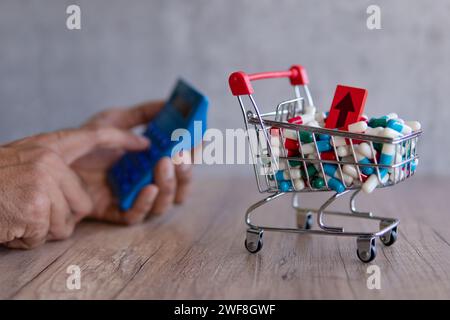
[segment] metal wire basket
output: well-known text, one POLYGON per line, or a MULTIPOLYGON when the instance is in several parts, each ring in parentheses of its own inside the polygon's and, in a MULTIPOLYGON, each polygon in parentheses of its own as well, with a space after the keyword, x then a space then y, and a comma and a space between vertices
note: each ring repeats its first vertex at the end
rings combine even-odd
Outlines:
POLYGON ((258 190, 262 193, 271 193, 267 197, 249 207, 244 218, 248 227, 245 245, 249 252, 256 253, 262 248, 263 231, 272 231, 357 237, 357 255, 362 262, 371 262, 376 257, 376 243, 374 239, 379 238, 387 246, 391 245, 397 240, 399 219, 375 216, 370 212, 361 212, 356 209, 355 200, 366 179, 373 179, 377 188, 389 187, 405 180, 415 173, 418 158, 417 151, 418 139, 422 133, 421 129, 400 137, 390 138, 325 128, 289 123, 288 120, 303 113, 305 106, 314 106, 308 86, 308 78, 303 67, 296 65, 287 71, 260 73, 250 75, 243 72, 236 72, 230 75, 229 82, 232 93, 237 96, 243 115, 248 136, 258 190), (292 204, 297 213, 297 228, 284 228, 256 225, 251 222, 251 215, 258 207, 289 193, 293 194, 292 204), (294 88, 295 98, 281 102, 273 112, 261 113, 253 95, 251 81, 264 79, 288 77, 294 88), (381 224, 379 230, 372 232, 350 232, 339 226, 325 225, 324 218, 328 214, 376 220, 381 224), (334 191, 333 195, 317 209, 300 207, 299 194, 302 193, 334 191), (349 212, 333 211, 325 210, 334 200, 352 191, 349 212), (396 154, 391 164, 381 164, 377 159, 377 154, 387 144, 396 154), (336 170, 334 174, 345 188, 337 191, 329 185, 327 170, 331 166, 336 170), (292 154, 292 150, 285 147, 286 134, 297 136, 297 153, 292 154), (365 143, 372 161, 362 161, 360 156, 356 151, 356 147, 365 143), (314 185, 310 168, 323 178, 324 184, 320 186, 314 185), (344 171, 350 168, 356 172, 356 178, 350 183, 346 182, 344 171), (327 157, 320 150, 324 136, 329 142, 327 157), (348 154, 344 158, 338 154, 338 145, 345 145, 348 154), (312 229, 312 213, 317 213, 318 229, 312 229), (252 110, 245 107, 244 96, 248 97, 252 110), (275 149, 274 138, 279 140, 275 149), (305 98, 300 94, 303 88, 305 98), (310 140, 301 139, 306 135, 310 140))

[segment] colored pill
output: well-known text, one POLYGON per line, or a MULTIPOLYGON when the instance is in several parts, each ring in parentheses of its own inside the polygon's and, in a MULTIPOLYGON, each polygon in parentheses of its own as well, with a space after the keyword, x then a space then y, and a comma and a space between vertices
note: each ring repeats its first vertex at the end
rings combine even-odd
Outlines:
POLYGON ((367 122, 368 120, 368 116, 365 114, 363 114, 359 119, 359 121, 363 121, 367 122))
POLYGON ((289 170, 281 170, 277 172, 276 171, 275 178, 279 181, 286 180, 297 179, 301 178, 301 174, 300 169, 295 169, 293 168, 289 170))
POLYGON ((333 190, 337 192, 337 193, 341 193, 345 191, 345 187, 342 183, 342 182, 335 178, 327 176, 325 176, 325 178, 327 181, 328 187, 333 190))
POLYGON ((368 122, 368 126, 373 128, 380 127, 386 127, 388 119, 386 118, 380 117, 382 118, 371 118, 368 122))
POLYGON ((320 154, 320 158, 323 160, 333 160, 333 161, 337 160, 336 156, 334 151, 326 151, 328 152, 323 152, 320 154))
POLYGON ((309 143, 313 141, 312 133, 310 132, 304 131, 300 131, 299 136, 300 134, 300 141, 304 143, 309 143))
MULTIPOLYGON (((362 155, 358 152, 355 152, 356 157, 359 164, 372 164, 372 162, 366 157, 362 155)), ((360 166, 360 168, 361 172, 367 175, 371 175, 374 171, 374 168, 370 166, 360 166)))
POLYGON ((404 124, 403 124, 399 121, 395 119, 392 119, 387 122, 387 128, 390 128, 404 135, 406 135, 412 132, 412 130, 408 125, 404 124))
POLYGON ((319 177, 317 177, 312 180, 312 187, 317 189, 321 189, 325 186, 325 182, 323 178, 319 177))
MULTIPOLYGON (((332 149, 331 145, 330 145, 329 141, 321 140, 320 140, 316 142, 317 148, 318 151, 321 152, 328 151, 332 149)), ((313 143, 309 143, 305 144, 302 145, 301 148, 302 149, 304 154, 309 154, 314 153, 316 152, 316 148, 313 141, 313 143)))
POLYGON ((350 185, 353 181, 353 178, 350 176, 344 173, 343 174, 341 179, 341 174, 339 170, 338 171, 338 166, 333 164, 324 164, 323 166, 325 174, 331 177, 344 181, 346 185, 350 185))
POLYGON ((298 140, 286 138, 284 144, 285 148, 287 149, 294 150, 298 150, 299 146, 299 144, 298 140))
POLYGON ((291 181, 280 181, 278 187, 279 185, 279 190, 282 192, 286 192, 290 191, 291 187, 292 189, 292 185, 291 181))
MULTIPOLYGON (((370 193, 378 186, 380 182, 378 178, 378 175, 376 173, 369 176, 362 186, 362 189, 365 193, 369 194, 370 193)), ((380 169, 381 183, 384 184, 388 181, 389 177, 386 169, 380 169)))
MULTIPOLYGON (((317 168, 313 165, 311 164, 307 166, 307 173, 310 178, 317 174, 317 168)), ((304 171, 304 169, 302 166, 301 170, 302 172, 302 176, 305 177, 306 177, 306 175, 304 171)))
POLYGON ((299 115, 295 117, 288 119, 288 123, 297 124, 301 125, 306 124, 311 121, 314 120, 314 114, 302 114, 304 115, 299 115))
POLYGON ((292 167, 297 167, 301 165, 302 164, 301 161, 295 160, 288 160, 289 165, 292 167))

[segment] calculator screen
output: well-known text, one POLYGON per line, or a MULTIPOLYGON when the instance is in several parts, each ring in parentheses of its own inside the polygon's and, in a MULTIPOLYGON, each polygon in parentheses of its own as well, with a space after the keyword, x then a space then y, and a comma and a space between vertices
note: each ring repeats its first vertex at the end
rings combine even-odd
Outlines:
POLYGON ((181 114, 184 118, 187 118, 190 113, 192 106, 187 100, 180 96, 176 96, 172 104, 181 114))

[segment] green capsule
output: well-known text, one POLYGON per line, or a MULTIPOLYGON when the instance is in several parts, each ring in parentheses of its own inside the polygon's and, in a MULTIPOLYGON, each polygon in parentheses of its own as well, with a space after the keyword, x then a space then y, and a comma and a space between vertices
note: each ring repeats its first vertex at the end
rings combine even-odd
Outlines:
POLYGON ((301 142, 306 143, 314 142, 313 141, 312 133, 310 132, 304 131, 300 131, 299 134, 301 142))
POLYGON ((373 143, 374 149, 379 152, 381 152, 382 148, 383 145, 380 143, 373 143))
POLYGON ((301 165, 301 161, 293 160, 288 160, 290 166, 293 167, 297 167, 301 165))
MULTIPOLYGON (((310 178, 317 174, 318 171, 317 170, 315 166, 311 164, 307 166, 307 171, 308 175, 310 178)), ((303 178, 304 177, 306 177, 306 174, 304 174, 304 169, 302 166, 301 170, 303 178)))
POLYGON ((325 186, 325 182, 323 178, 319 177, 315 178, 312 182, 312 187, 317 189, 321 189, 325 186))
POLYGON ((373 128, 380 127, 386 127, 389 119, 386 117, 382 117, 380 118, 371 118, 368 123, 368 126, 373 128))

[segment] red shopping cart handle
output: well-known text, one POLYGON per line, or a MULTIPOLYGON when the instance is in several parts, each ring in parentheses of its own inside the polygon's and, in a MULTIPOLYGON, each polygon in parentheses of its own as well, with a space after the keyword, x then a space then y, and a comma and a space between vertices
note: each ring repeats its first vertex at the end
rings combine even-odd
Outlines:
POLYGON ((308 77, 305 69, 300 65, 293 65, 289 70, 285 71, 264 72, 260 73, 250 74, 246 74, 245 72, 239 71, 232 73, 229 78, 229 83, 231 91, 234 96, 243 95, 248 95, 254 92, 251 81, 266 79, 277 78, 289 78, 292 85, 305 85, 309 83, 308 77))

